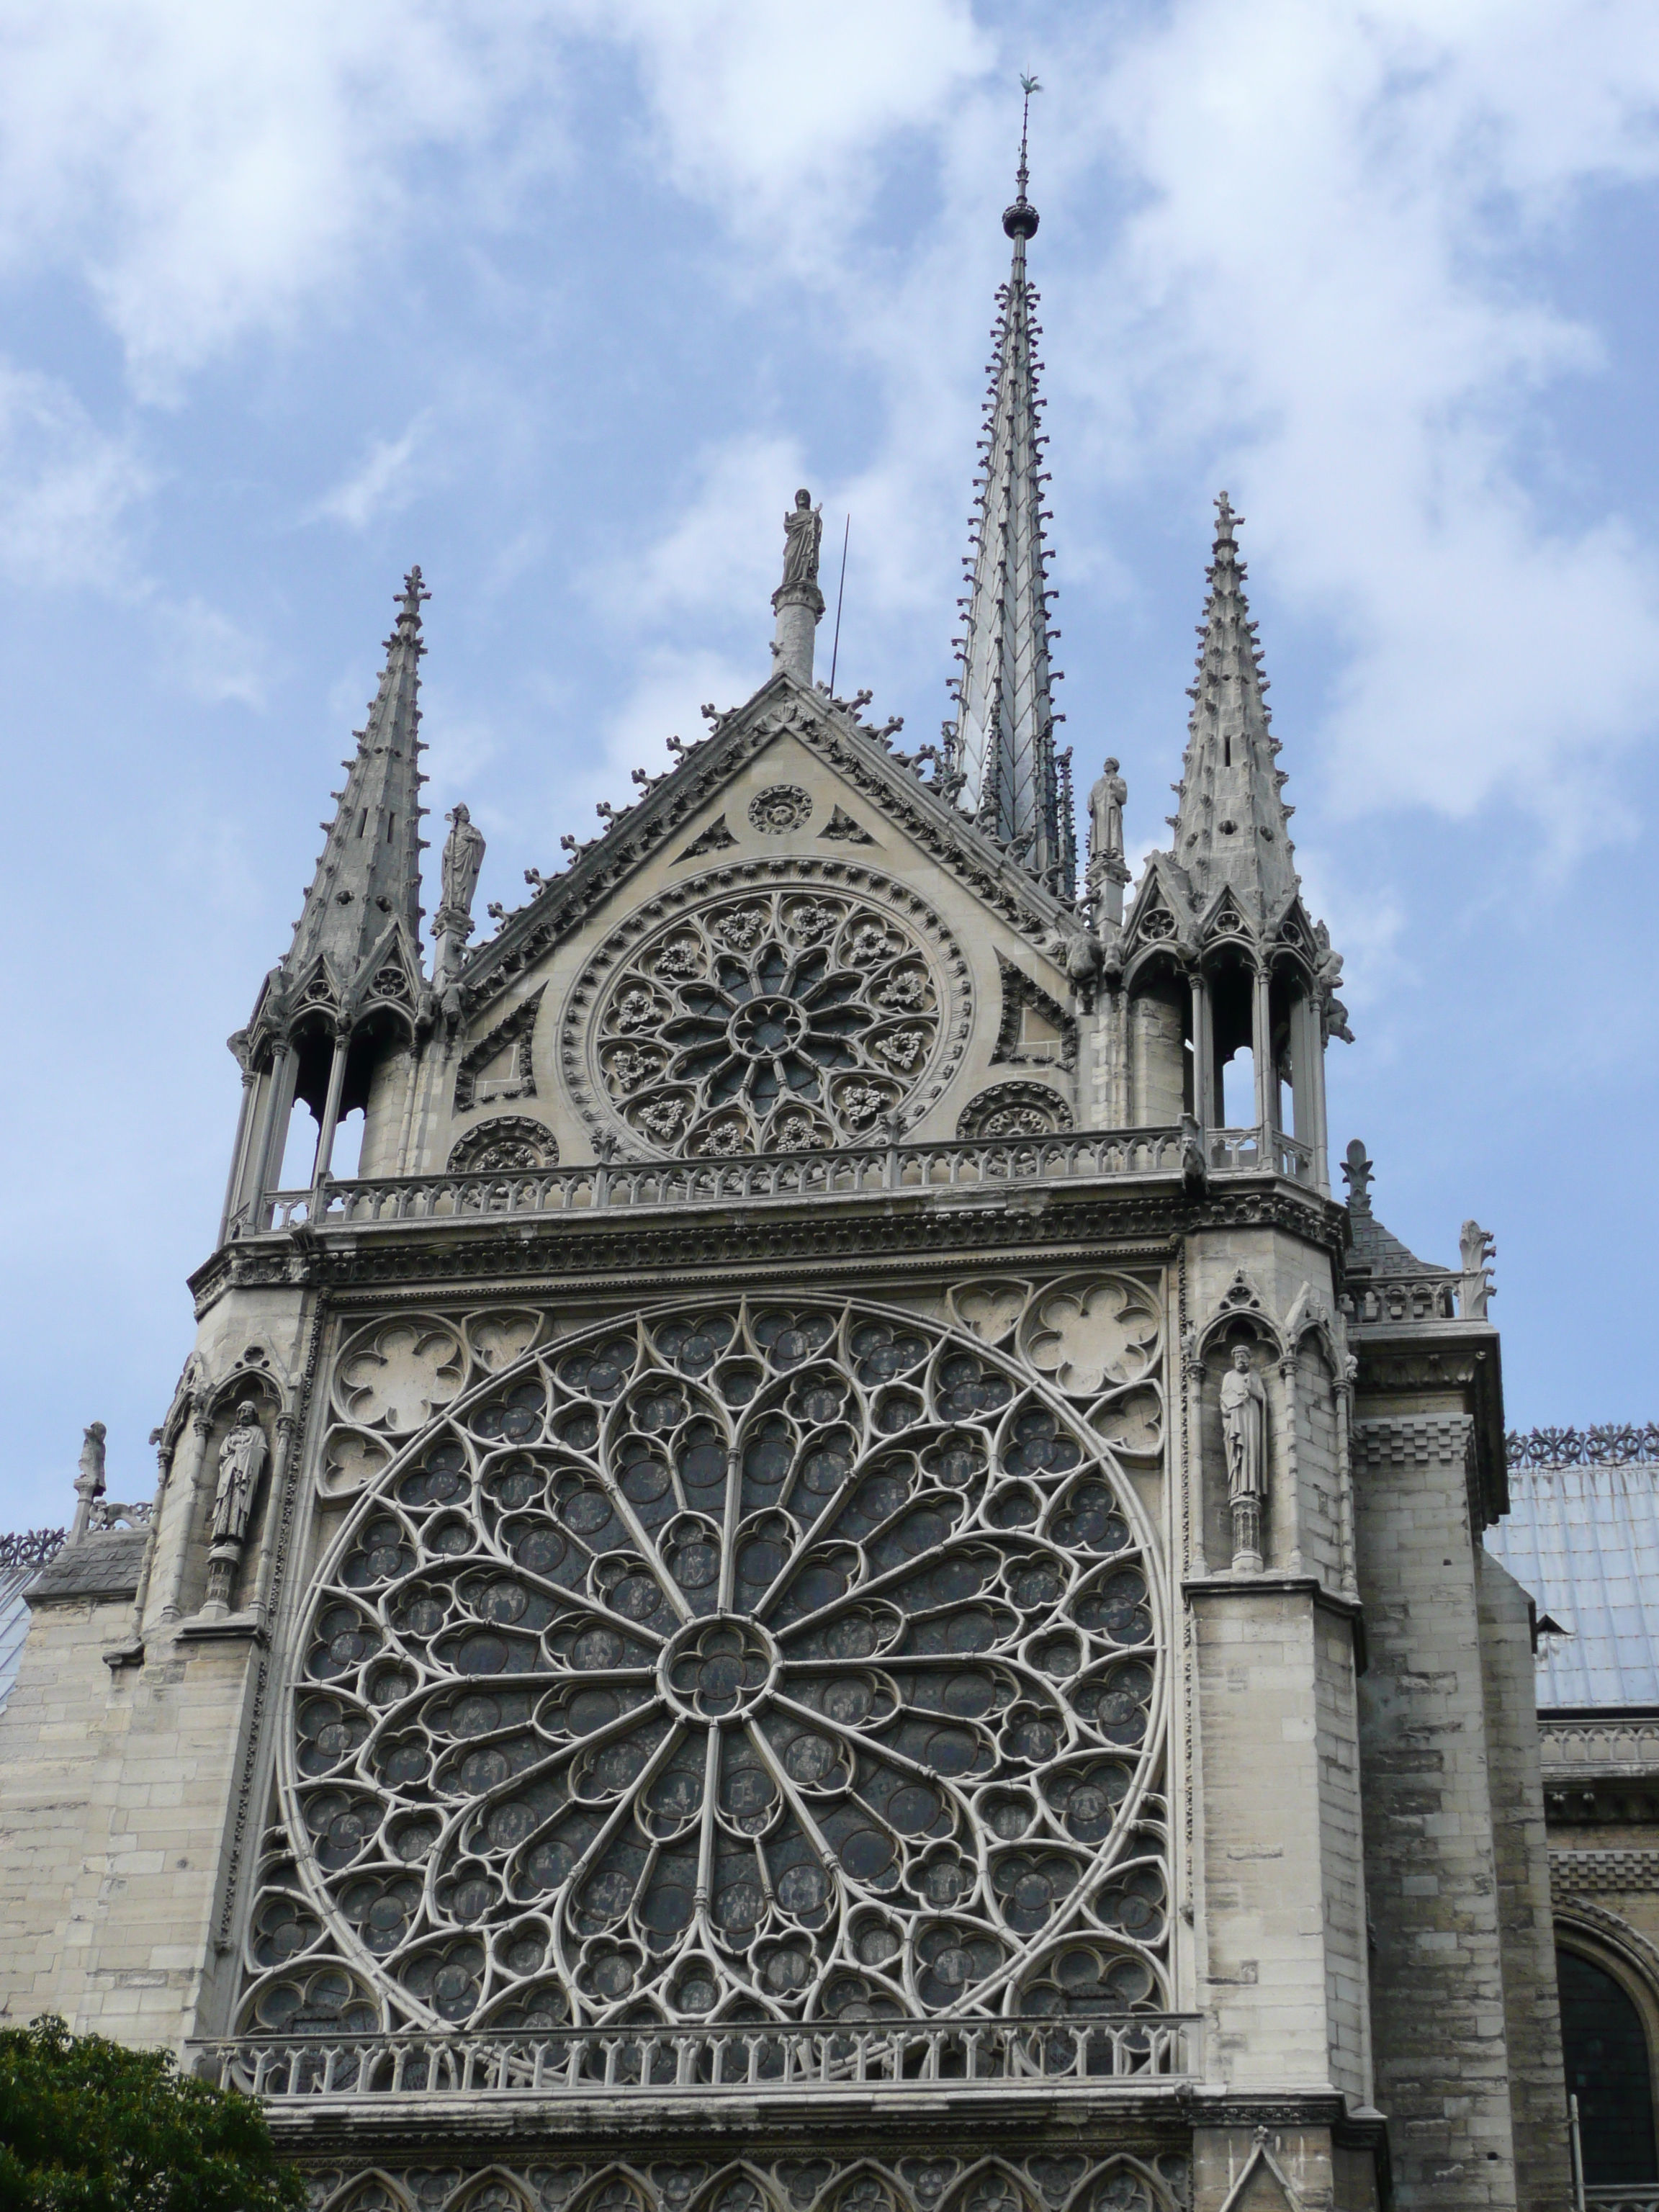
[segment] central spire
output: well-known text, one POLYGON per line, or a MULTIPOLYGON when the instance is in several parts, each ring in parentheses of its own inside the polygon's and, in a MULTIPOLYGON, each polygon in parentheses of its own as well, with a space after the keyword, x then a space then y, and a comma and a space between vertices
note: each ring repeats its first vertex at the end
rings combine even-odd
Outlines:
MULTIPOLYGON (((1074 833, 1062 812, 1054 734, 1046 576, 1040 458, 1047 440, 1039 431, 1034 344, 1042 333, 1032 315, 1038 296, 1026 276, 1026 246, 1040 222, 1028 196, 1027 131, 1023 121, 1016 198, 1002 218, 1013 250, 1010 278, 1000 290, 986 413, 985 459, 968 567, 973 577, 963 635, 957 641, 961 672, 953 687, 959 711, 951 737, 955 767, 963 778, 962 804, 1035 875, 1066 896, 1075 892, 1074 833)), ((1029 98, 1040 86, 1030 77, 1022 79, 1029 118, 1029 98)))

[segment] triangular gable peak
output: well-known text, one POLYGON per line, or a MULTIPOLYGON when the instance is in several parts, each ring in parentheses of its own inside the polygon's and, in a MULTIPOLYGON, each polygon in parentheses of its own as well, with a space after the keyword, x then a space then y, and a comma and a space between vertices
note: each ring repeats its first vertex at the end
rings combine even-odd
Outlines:
POLYGON ((1316 929, 1298 892, 1293 894, 1267 927, 1264 940, 1273 950, 1279 965, 1289 956, 1310 979, 1316 975, 1320 963, 1316 929))
POLYGON ((1219 939, 1228 939, 1255 945, 1256 932, 1241 908, 1230 884, 1224 884, 1198 918, 1197 933, 1200 943, 1207 944, 1219 939))
POLYGON ((377 1009, 392 1013, 406 1024, 412 1036, 420 1018, 425 986, 419 956, 401 915, 389 921, 379 939, 349 974, 343 974, 328 953, 319 954, 291 987, 284 988, 283 969, 277 969, 268 980, 245 1038, 256 1052, 264 1040, 283 1035, 307 1016, 321 1017, 331 1024, 352 1026, 377 1009))
MULTIPOLYGON (((605 832, 579 853, 565 874, 544 884, 530 904, 504 919, 496 936, 473 951, 459 978, 462 1010, 469 1021, 487 1009, 547 954, 616 901, 644 865, 702 821, 690 844, 700 846, 714 824, 703 818, 741 773, 772 746, 790 737, 800 743, 845 781, 866 809, 892 829, 896 853, 905 845, 927 852, 988 909, 1036 948, 1080 929, 1076 915, 1042 887, 955 806, 937 794, 908 763, 856 719, 856 708, 810 688, 781 670, 741 706, 714 720, 709 737, 684 749, 678 765, 650 785, 635 805, 611 816, 605 832)), ((692 859, 690 845, 677 859, 692 859)))
POLYGON ((1194 936, 1194 919, 1184 882, 1167 855, 1158 852, 1150 856, 1121 935, 1121 957, 1126 969, 1155 951, 1189 950, 1194 936))

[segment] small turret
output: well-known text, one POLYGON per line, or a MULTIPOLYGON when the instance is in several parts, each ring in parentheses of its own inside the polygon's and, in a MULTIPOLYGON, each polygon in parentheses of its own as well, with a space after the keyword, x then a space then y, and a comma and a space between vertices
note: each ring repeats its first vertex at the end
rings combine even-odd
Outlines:
POLYGON ((312 1181, 319 1187, 328 1176, 340 1117, 362 1106, 372 1121, 376 1106, 386 1107, 396 1063, 413 1043, 429 996, 421 963, 420 793, 418 700, 422 602, 428 598, 417 566, 407 574, 383 673, 347 773, 289 952, 264 981, 250 1027, 230 1041, 245 1070, 243 1109, 224 1221, 225 1234, 252 1222, 281 1168, 291 1107, 297 1097, 310 1108, 319 1124, 312 1181))
POLYGON ((1261 655, 1243 590, 1246 569, 1237 553, 1235 516, 1224 489, 1217 501, 1218 519, 1189 726, 1175 829, 1174 858, 1192 880, 1195 902, 1202 906, 1224 882, 1252 919, 1278 915, 1298 888, 1281 787, 1287 779, 1274 765, 1280 747, 1270 733, 1261 655))
MULTIPOLYGON (((1117 947, 1127 1000, 1119 1106, 1131 1123, 1146 1124, 1189 1116, 1197 1123, 1209 1165, 1235 1164, 1246 1158, 1328 1191, 1323 1056, 1330 1036, 1350 1036, 1340 998, 1341 960, 1304 908, 1273 739, 1264 695, 1267 687, 1244 594, 1234 513, 1224 490, 1217 500, 1218 518, 1177 810, 1170 818, 1175 849, 1150 855, 1117 947), (1251 1080, 1228 1107, 1229 1064, 1248 1060, 1251 1080)), ((1111 776, 1095 787, 1092 811, 1110 822, 1111 776)))

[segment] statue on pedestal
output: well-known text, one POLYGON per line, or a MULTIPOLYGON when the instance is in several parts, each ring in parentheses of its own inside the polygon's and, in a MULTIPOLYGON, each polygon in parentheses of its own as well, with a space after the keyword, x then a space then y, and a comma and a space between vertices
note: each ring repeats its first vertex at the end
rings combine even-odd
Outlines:
POLYGON ((208 1592, 203 1612, 206 1619, 221 1618, 228 1609, 235 1572, 244 1547, 256 1492, 269 1452, 253 1401, 245 1399, 237 1407, 234 1425, 222 1441, 218 1455, 218 1479, 214 1499, 208 1592))
POLYGON ((783 518, 786 538, 783 578, 779 592, 801 591, 805 594, 817 596, 819 557, 822 535, 822 507, 813 506, 810 491, 803 488, 796 491, 794 508, 783 518))
POLYGON ((1260 1572, 1263 1564, 1261 1545, 1261 1513, 1266 1489, 1266 1391, 1246 1346, 1237 1346, 1220 1387, 1220 1403, 1234 1538, 1234 1571, 1260 1572))

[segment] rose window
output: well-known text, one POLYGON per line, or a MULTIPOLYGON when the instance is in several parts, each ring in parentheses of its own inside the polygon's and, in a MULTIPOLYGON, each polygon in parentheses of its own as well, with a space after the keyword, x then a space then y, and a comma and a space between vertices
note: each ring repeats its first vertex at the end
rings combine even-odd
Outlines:
POLYGON ((793 886, 737 892, 690 908, 630 948, 601 994, 587 1048, 593 1091, 637 1143, 652 1152, 722 1156, 881 1142, 890 1118, 902 1116, 948 1052, 948 988, 921 931, 939 942, 944 931, 916 899, 894 890, 892 906, 878 908, 846 891, 793 886))
POLYGON ((301 1630, 281 1789, 290 1844, 270 1866, 254 1911, 245 2026, 274 2032, 312 2017, 322 1976, 396 2023, 533 2027, 598 2021, 1095 2013, 1163 2005, 1166 1895, 1158 1763, 1160 1656, 1145 1524, 1132 1491, 1091 1432, 1020 1364, 938 1324, 868 1308, 757 1304, 655 1313, 544 1349, 468 1391, 386 1468, 335 1541, 301 1630))

